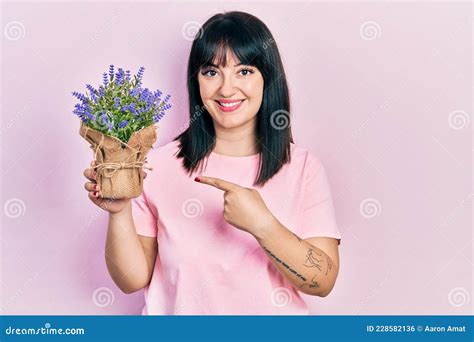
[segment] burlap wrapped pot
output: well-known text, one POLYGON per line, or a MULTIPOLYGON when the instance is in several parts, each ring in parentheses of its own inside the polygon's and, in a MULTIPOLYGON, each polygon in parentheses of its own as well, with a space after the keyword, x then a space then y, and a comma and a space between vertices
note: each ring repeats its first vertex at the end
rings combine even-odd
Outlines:
POLYGON ((152 168, 144 166, 146 162, 146 156, 156 139, 156 125, 151 125, 133 133, 127 143, 123 142, 115 137, 104 134, 88 126, 81 122, 80 135, 89 142, 94 153, 96 164, 93 168, 96 170, 96 180, 100 187, 99 195, 104 198, 119 199, 129 199, 138 197, 141 193, 143 189, 143 177, 141 172, 142 168, 152 170, 152 168))

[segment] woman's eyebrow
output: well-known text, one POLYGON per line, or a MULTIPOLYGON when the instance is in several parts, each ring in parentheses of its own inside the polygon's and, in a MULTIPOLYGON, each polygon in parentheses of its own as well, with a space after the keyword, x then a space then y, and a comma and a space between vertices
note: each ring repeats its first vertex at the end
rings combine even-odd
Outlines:
MULTIPOLYGON (((212 67, 219 68, 219 66, 212 63, 209 63, 205 66, 210 66, 212 67)), ((243 63, 239 63, 233 66, 236 67, 237 67, 241 65, 247 65, 243 63)))

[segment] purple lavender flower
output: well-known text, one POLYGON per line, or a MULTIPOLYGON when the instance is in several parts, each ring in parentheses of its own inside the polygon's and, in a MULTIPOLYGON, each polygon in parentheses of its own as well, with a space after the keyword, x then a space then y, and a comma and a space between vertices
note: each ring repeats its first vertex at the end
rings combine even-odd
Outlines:
POLYGON ((73 91, 75 92, 72 92, 72 95, 79 99, 79 100, 83 102, 87 102, 86 96, 84 94, 77 92, 73 91))
POLYGON ((119 68, 117 73, 116 74, 116 83, 120 85, 121 84, 123 83, 125 74, 124 73, 123 69, 121 68, 119 68))
POLYGON ((88 107, 85 111, 85 115, 92 121, 95 121, 96 119, 96 117, 91 113, 89 108, 88 107))
POLYGON ((79 104, 76 104, 74 109, 73 112, 75 114, 79 117, 80 117, 83 122, 87 122, 87 119, 85 118, 83 105, 79 104))
POLYGON ((135 108, 136 104, 134 103, 130 103, 132 104, 127 105, 122 108, 122 112, 127 112, 127 111, 131 112, 134 116, 136 116, 136 112, 135 108))
POLYGON ((139 95, 140 95, 140 88, 134 88, 136 89, 132 89, 130 92, 130 95, 135 97, 139 95))
POLYGON ((153 122, 156 123, 166 114, 164 112, 160 112, 153 117, 153 122))
POLYGON ((133 130, 137 130, 157 122, 164 116, 166 111, 172 107, 168 102, 171 96, 167 95, 164 99, 161 99, 163 92, 159 90, 153 91, 143 87, 142 83, 145 67, 141 66, 138 71, 137 75, 131 75, 130 70, 125 70, 121 68, 117 68, 112 63, 103 75, 103 83, 96 88, 86 83, 87 93, 72 92, 72 93, 80 102, 74 105, 73 113, 79 117, 85 124, 97 130, 118 138, 124 142, 128 141, 133 130))
POLYGON ((105 88, 107 88, 107 87, 109 83, 107 72, 106 74, 104 71, 103 76, 103 83, 105 88))
POLYGON ((122 121, 119 125, 119 127, 120 129, 125 127, 128 123, 129 121, 127 120, 122 121))
POLYGON ((84 113, 80 110, 76 109, 72 112, 75 114, 84 122, 87 123, 88 121, 85 117, 84 113))
POLYGON ((142 79, 145 68, 143 66, 141 67, 140 67, 138 72, 137 75, 137 86, 140 86, 142 83, 142 79))
POLYGON ((145 68, 142 65, 139 69, 139 70, 137 74, 137 78, 140 80, 142 79, 145 68))
POLYGON ((88 89, 91 94, 96 94, 98 93, 96 89, 95 89, 89 84, 87 84, 86 87, 88 89))
POLYGON ((148 88, 145 88, 142 92, 140 96, 140 99, 143 101, 148 101, 149 96, 150 98, 150 93, 148 88))

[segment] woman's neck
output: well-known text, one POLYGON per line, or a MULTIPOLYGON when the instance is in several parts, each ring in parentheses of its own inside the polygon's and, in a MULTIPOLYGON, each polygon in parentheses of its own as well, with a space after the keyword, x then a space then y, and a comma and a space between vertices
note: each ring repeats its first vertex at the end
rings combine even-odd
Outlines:
POLYGON ((240 157, 254 155, 258 153, 258 148, 256 144, 256 135, 255 124, 252 124, 245 127, 238 127, 230 129, 226 129, 221 127, 215 127, 216 137, 216 143, 213 152, 219 154, 230 156, 240 157))

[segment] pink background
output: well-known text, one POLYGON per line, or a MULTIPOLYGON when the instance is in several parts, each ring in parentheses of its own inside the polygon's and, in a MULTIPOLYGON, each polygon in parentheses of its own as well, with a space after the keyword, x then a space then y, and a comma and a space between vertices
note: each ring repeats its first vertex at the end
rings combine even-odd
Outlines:
POLYGON ((142 291, 129 295, 122 294, 109 277, 104 260, 107 214, 93 205, 87 198, 82 173, 92 159, 92 151, 79 134, 79 119, 72 114, 74 99, 70 94, 73 90, 85 92, 85 83, 98 84, 109 63, 136 71, 140 65, 146 66, 144 85, 172 94, 172 108, 160 125, 157 147, 167 143, 187 125, 186 64, 191 44, 190 34, 211 15, 224 10, 244 10, 257 16, 269 26, 281 51, 291 90, 293 126, 296 143, 310 149, 321 159, 328 172, 342 238, 340 275, 333 291, 327 298, 305 296, 315 314, 472 314, 472 110, 471 3, 305 2, 197 3, 21 2, 2 4, 1 177, 1 314, 139 314, 144 301, 142 291))

